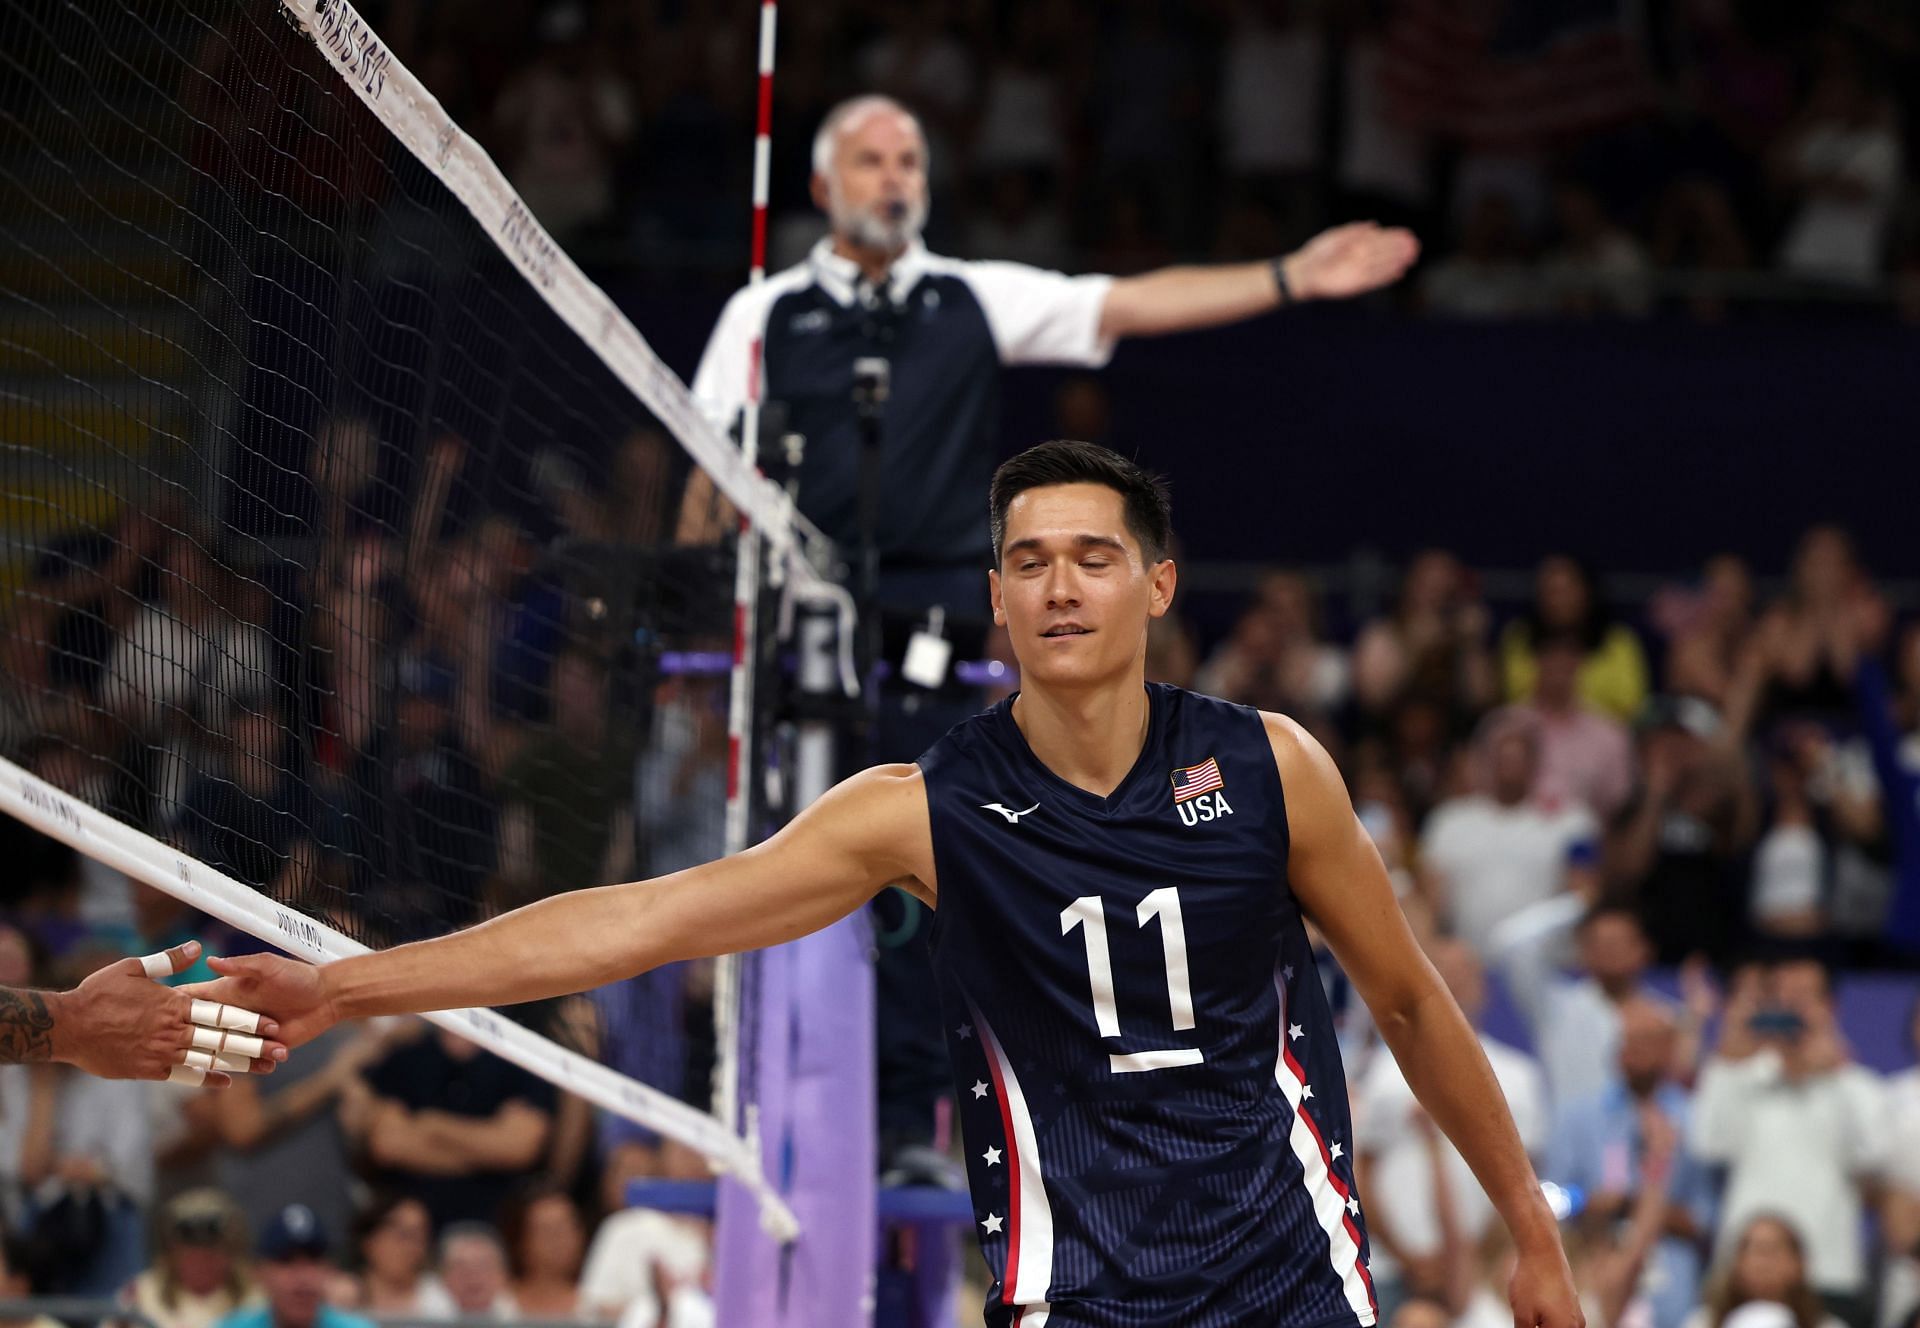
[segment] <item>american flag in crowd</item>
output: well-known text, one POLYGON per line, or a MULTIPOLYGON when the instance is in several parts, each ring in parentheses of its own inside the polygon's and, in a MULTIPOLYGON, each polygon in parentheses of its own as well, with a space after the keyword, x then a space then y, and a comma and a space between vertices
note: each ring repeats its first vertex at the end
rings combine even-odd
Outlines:
POLYGON ((1176 770, 1170 773, 1175 803, 1183 802, 1204 793, 1224 787, 1217 761, 1213 757, 1198 765, 1176 770))
POLYGON ((1620 122, 1656 109, 1658 90, 1647 59, 1639 5, 1633 0, 1393 0, 1389 13, 1381 80, 1401 122, 1472 146, 1493 149, 1524 147, 1620 122))

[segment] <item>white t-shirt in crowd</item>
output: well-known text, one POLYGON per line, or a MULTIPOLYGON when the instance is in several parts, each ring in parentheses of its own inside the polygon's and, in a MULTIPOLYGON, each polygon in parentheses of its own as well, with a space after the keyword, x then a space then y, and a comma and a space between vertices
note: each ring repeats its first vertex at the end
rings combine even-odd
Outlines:
POLYGON ((1881 268, 1886 235, 1901 182, 1903 150, 1892 127, 1824 124, 1809 128, 1790 152, 1795 166, 1807 176, 1839 179, 1864 191, 1860 198, 1843 198, 1817 193, 1810 195, 1795 214, 1782 243, 1781 262, 1789 271, 1831 280, 1869 282, 1881 268))
POLYGON ((1569 853, 1576 844, 1594 838, 1598 828, 1592 814, 1574 805, 1548 811, 1530 801, 1508 806, 1480 794, 1446 801, 1433 812, 1421 842, 1422 860, 1442 876, 1445 887, 1445 910, 1455 933, 1483 956, 1489 955, 1492 932, 1504 919, 1559 892, 1564 886, 1569 853))
POLYGON ((579 1303, 586 1311, 617 1314, 622 1328, 678 1328, 694 1314, 705 1295, 690 1297, 674 1296, 664 1319, 658 1291, 661 1282, 698 1292, 707 1274, 711 1242, 710 1227, 703 1222, 646 1209, 629 1209, 609 1216, 599 1228, 588 1251, 581 1278, 579 1303))
POLYGON ((1275 30, 1249 24, 1236 28, 1226 50, 1216 118, 1226 164, 1233 173, 1242 175, 1287 174, 1313 169, 1319 154, 1322 92, 1326 47, 1318 31, 1306 26, 1275 30))
MULTIPOLYGON (((1397 1063, 1389 1053, 1373 1057, 1354 1094, 1356 1152, 1368 1159, 1369 1190, 1382 1198, 1382 1212, 1401 1248, 1412 1255, 1437 1253, 1442 1241, 1433 1169, 1426 1137, 1416 1122, 1423 1112, 1397 1063)), ((1538 1153, 1547 1139, 1549 1120, 1543 1076, 1537 1062, 1518 1050, 1482 1035, 1480 1039, 1528 1153, 1538 1153)), ((1479 1241, 1497 1213, 1454 1145, 1442 1137, 1437 1140, 1460 1233, 1469 1242, 1479 1241)), ((1393 1272, 1392 1258, 1376 1243, 1371 1263, 1377 1277, 1393 1272)))
POLYGON ((1887 1102, 1879 1076, 1857 1064, 1797 1081, 1787 1077, 1781 1055, 1768 1049, 1736 1061, 1713 1056, 1701 1070, 1689 1130, 1689 1145, 1700 1160, 1727 1166, 1716 1244, 1716 1258, 1728 1257, 1749 1220, 1761 1214, 1787 1214, 1795 1223, 1805 1247, 1808 1281, 1820 1292, 1855 1295, 1866 1286, 1860 1181, 1878 1174, 1886 1158, 1889 1141, 1887 1102))

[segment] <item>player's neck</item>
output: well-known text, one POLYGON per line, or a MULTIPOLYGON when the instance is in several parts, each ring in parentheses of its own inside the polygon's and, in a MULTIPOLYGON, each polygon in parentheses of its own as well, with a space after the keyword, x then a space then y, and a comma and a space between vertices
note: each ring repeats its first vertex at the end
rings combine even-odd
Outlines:
POLYGON ((1011 714, 1033 754, 1059 778, 1103 798, 1111 794, 1132 770, 1146 742, 1150 718, 1149 698, 1142 678, 1135 675, 1116 685, 1068 691, 1023 689, 1014 702, 1011 714))
POLYGON ((833 240, 833 253, 858 265, 864 277, 873 284, 880 285, 885 282, 893 264, 905 251, 905 246, 889 249, 877 248, 856 243, 848 237, 836 234, 833 240))

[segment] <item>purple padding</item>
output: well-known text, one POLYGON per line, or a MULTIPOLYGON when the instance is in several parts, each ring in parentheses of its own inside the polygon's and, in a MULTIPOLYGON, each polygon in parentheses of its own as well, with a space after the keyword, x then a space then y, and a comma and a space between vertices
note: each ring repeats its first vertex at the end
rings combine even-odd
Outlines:
POLYGON ((876 1216, 876 1144, 871 937, 864 910, 817 934, 770 951, 761 958, 757 1068, 762 1164, 794 1210, 804 1232, 788 1251, 764 1234, 751 1192, 725 1180, 719 1187, 715 1290, 718 1328, 814 1328, 827 1323, 855 1328, 871 1323, 876 1216))

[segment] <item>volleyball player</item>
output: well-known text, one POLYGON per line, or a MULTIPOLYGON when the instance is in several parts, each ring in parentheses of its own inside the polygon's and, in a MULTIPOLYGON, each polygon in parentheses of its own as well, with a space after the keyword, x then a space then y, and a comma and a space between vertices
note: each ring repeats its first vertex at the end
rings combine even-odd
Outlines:
POLYGON ((1143 681, 1147 623, 1167 612, 1176 586, 1165 488, 1129 461, 1088 443, 1047 443, 1006 462, 992 480, 990 598, 1021 665, 1021 692, 957 726, 914 765, 876 766, 840 784, 764 845, 668 877, 557 896, 454 935, 314 968, 262 955, 215 962, 223 977, 202 994, 271 1012, 294 1045, 343 1018, 533 1000, 616 980, 666 962, 781 943, 836 921, 896 881, 938 910, 932 948, 945 1002, 980 1240, 995 1277, 986 1322, 1067 1328, 1177 1323, 1192 1328, 1314 1328, 1377 1322, 1340 1059, 1303 922, 1315 921, 1371 1010, 1421 1102, 1465 1157, 1512 1232, 1520 1256, 1510 1291, 1517 1328, 1580 1328, 1583 1322, 1557 1232, 1495 1080, 1468 1024, 1414 941, 1331 758, 1292 720, 1143 681))

